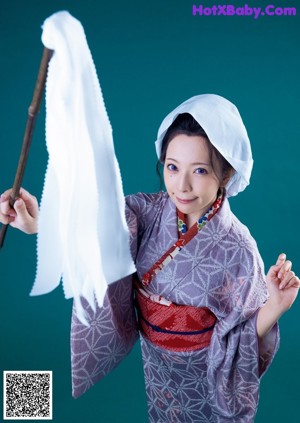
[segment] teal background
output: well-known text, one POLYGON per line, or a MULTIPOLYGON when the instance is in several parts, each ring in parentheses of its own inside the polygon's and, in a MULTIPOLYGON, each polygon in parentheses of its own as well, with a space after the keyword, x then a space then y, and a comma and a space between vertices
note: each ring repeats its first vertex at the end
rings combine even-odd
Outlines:
MULTIPOLYGON (((224 95, 238 106, 250 136, 255 162, 250 188, 231 201, 233 210, 250 229, 256 239, 266 266, 273 264, 280 252, 286 252, 293 262, 295 272, 300 274, 299 243, 299 130, 300 60, 299 56, 300 4, 294 0, 271 3, 281 6, 297 6, 298 15, 294 17, 262 17, 256 20, 251 17, 192 17, 191 9, 193 2, 188 0, 69 1, 25 1, 11 0, 0 5, 0 40, 1 62, 0 72, 1 110, 0 192, 12 186, 29 106, 42 51, 40 27, 45 18, 56 11, 66 9, 83 23, 98 73, 107 108, 114 130, 115 145, 121 168, 125 193, 157 191, 160 185, 155 170, 156 157, 153 144, 160 121, 170 110, 192 95, 209 92, 224 95)), ((46 296, 28 297, 35 276, 35 238, 10 229, 3 249, 0 253, 0 307, 1 337, 0 360, 1 370, 52 370, 54 379, 53 420, 58 423, 69 422, 146 422, 147 417, 140 350, 138 344, 120 366, 81 398, 74 400, 71 395, 69 337, 71 302, 64 299, 61 287, 46 296)), ((281 348, 272 366, 262 382, 260 406, 255 422, 298 422, 300 333, 299 324, 299 299, 281 321, 281 348)), ((40 198, 47 159, 44 138, 44 112, 43 107, 38 121, 23 186, 40 198)), ((250 3, 261 7, 269 3, 265 0, 250 3)), ((203 0, 203 5, 210 6, 219 2, 203 0)), ((223 2, 243 6, 242 1, 223 2)))

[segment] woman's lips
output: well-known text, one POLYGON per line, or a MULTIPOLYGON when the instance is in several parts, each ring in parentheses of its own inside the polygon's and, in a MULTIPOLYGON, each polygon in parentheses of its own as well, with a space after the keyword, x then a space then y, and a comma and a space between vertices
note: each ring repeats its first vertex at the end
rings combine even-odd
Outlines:
POLYGON ((196 198, 192 199, 183 199, 176 197, 176 199, 179 203, 184 204, 188 204, 194 201, 196 198))

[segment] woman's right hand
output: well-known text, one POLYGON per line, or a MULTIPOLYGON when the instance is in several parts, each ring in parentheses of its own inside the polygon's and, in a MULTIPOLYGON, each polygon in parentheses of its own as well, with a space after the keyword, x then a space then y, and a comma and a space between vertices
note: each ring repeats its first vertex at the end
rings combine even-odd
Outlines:
POLYGON ((38 216, 39 212, 37 199, 28 192, 22 188, 21 188, 19 196, 14 205, 14 208, 11 207, 9 203, 9 197, 11 193, 11 189, 6 191, 1 195, 0 200, 0 222, 4 224, 8 224, 13 227, 19 229, 24 232, 28 234, 32 234, 37 233, 38 224, 38 216))

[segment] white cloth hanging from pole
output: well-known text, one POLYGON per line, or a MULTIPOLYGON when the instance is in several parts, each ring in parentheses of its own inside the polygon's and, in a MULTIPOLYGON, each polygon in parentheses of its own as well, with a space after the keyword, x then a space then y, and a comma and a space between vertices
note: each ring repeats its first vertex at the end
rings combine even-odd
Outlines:
POLYGON ((41 204, 39 221, 37 254, 38 258, 36 279, 30 295, 36 295, 48 293, 58 286, 62 276, 65 298, 74 298, 79 316, 84 323, 84 312, 80 303, 80 296, 85 297, 91 306, 95 306, 94 297, 101 306, 108 284, 114 282, 134 272, 135 268, 130 252, 129 241, 129 234, 125 218, 125 202, 119 168, 114 151, 112 129, 106 111, 93 60, 86 39, 82 25, 65 10, 51 16, 44 22, 42 38, 43 45, 55 51, 49 65, 46 89, 46 140, 49 158, 41 204))

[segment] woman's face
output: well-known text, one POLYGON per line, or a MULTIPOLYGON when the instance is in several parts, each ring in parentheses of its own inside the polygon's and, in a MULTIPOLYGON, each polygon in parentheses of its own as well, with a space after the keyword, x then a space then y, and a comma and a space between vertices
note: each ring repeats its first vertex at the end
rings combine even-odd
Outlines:
MULTIPOLYGON (((187 222, 189 227, 194 223, 209 209, 216 199, 218 190, 220 186, 220 182, 213 169, 210 157, 210 153, 205 138, 198 136, 190 136, 183 134, 178 134, 169 143, 166 153, 166 157, 164 165, 164 180, 167 191, 170 197, 180 211, 187 215, 187 222)), ((216 169, 216 173, 221 174, 220 169, 216 169)))

